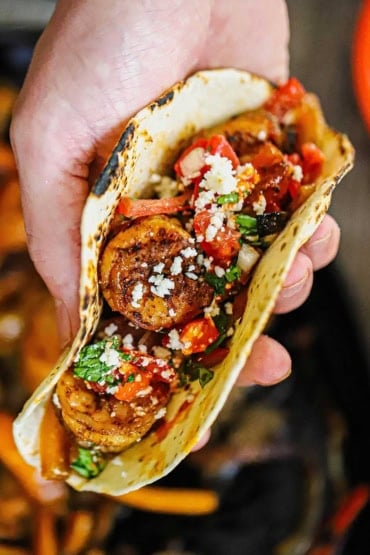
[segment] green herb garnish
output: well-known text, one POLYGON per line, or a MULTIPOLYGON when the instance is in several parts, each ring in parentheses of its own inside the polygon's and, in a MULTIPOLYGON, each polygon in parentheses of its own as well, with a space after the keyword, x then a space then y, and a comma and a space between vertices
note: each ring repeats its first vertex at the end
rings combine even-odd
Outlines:
POLYGON ((218 277, 215 273, 206 273, 204 277, 206 282, 210 284, 214 288, 216 295, 222 295, 225 293, 225 289, 226 283, 230 283, 237 280, 241 277, 241 270, 237 265, 232 265, 227 269, 226 269, 225 273, 222 277, 218 277))
POLYGON ((220 277, 216 276, 216 274, 212 273, 206 273, 204 277, 205 281, 214 288, 216 294, 219 295, 223 295, 225 292, 225 288, 226 280, 224 276, 220 277))
POLYGON ((233 192, 228 194, 222 195, 217 199, 217 204, 221 205, 225 204, 236 203, 239 201, 239 196, 237 192, 233 192))
POLYGON ((188 359, 183 364, 180 370, 180 376, 182 385, 186 385, 189 381, 192 382, 198 380, 202 388, 210 381, 211 381, 214 375, 213 371, 204 367, 201 363, 188 359))
POLYGON ((256 218, 253 217, 245 214, 238 214, 236 217, 236 222, 238 226, 239 224, 240 231, 242 234, 253 235, 257 235, 257 222, 256 218))
POLYGON ((91 382, 98 382, 103 380, 110 385, 115 385, 116 381, 114 377, 109 374, 113 367, 108 365, 100 359, 104 352, 108 342, 110 349, 114 349, 122 360, 127 361, 131 360, 132 356, 119 350, 120 340, 118 337, 112 337, 86 346, 81 349, 78 360, 75 362, 74 369, 74 374, 78 377, 91 382))
POLYGON ((225 272, 225 277, 227 281, 228 282, 232 282, 239 279, 241 276, 242 271, 241 270, 238 266, 234 265, 231 265, 225 272))
POLYGON ((78 447, 78 458, 72 462, 70 466, 79 474, 84 477, 89 479, 97 476, 101 473, 104 468, 106 464, 102 454, 95 449, 87 449, 78 447))
POLYGON ((126 381, 129 383, 131 383, 135 381, 135 374, 131 373, 133 374, 131 374, 128 376, 126 381))

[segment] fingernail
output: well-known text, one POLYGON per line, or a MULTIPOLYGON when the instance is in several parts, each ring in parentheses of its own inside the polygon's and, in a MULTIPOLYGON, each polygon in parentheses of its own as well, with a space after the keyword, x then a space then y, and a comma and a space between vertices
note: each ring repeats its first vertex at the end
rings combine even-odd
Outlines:
POLYGON ((304 276, 298 281, 293 283, 292 284, 287 286, 287 285, 282 288, 280 295, 280 297, 285 298, 290 298, 294 296, 301 291, 304 287, 309 275, 307 271, 304 276))
POLYGON ((71 343, 72 337, 72 330, 71 323, 68 311, 64 303, 61 299, 56 299, 55 302, 57 321, 61 349, 64 349, 67 345, 71 343))

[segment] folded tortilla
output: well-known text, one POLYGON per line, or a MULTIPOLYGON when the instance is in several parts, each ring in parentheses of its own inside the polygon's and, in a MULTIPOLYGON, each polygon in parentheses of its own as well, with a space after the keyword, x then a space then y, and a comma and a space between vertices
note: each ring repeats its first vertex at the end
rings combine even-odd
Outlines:
MULTIPOLYGON (((267 80, 234 68, 198 72, 183 82, 178 83, 142 110, 129 121, 105 168, 88 197, 82 218, 81 231, 82 242, 80 294, 80 328, 72 345, 61 357, 57 365, 33 394, 14 423, 14 437, 19 450, 28 463, 36 467, 40 467, 39 446, 39 431, 45 407, 61 374, 71 366, 82 347, 88 343, 98 324, 102 307, 98 283, 98 260, 120 197, 125 196, 138 198, 150 196, 150 178, 153 174, 168 175, 179 152, 199 130, 211 127, 240 113, 260 107, 270 97, 273 87, 267 80)), ((189 388, 173 395, 168 406, 166 418, 166 434, 151 431, 139 442, 112 458, 98 477, 89 480, 72 473, 67 482, 77 490, 87 490, 114 495, 121 495, 153 482, 170 472, 190 451, 216 419, 251 351, 254 342, 266 326, 285 278, 299 248, 310 238, 328 210, 333 189, 353 165, 354 151, 347 137, 328 127, 324 120, 316 97, 312 96, 312 109, 300 124, 299 132, 304 140, 315 142, 323 152, 326 159, 322 173, 311 196, 295 211, 285 228, 263 256, 255 270, 248 289, 248 299, 244 315, 231 340, 227 357, 216 367, 212 381, 203 389, 194 381, 189 388)))

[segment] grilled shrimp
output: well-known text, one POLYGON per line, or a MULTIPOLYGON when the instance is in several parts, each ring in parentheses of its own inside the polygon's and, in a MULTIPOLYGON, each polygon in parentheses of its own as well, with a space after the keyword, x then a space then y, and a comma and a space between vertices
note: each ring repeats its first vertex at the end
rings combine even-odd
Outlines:
POLYGON ((205 132, 205 136, 210 136, 216 134, 221 134, 225 136, 235 151, 238 156, 242 158, 253 151, 255 147, 267 140, 271 140, 276 144, 281 144, 284 138, 277 119, 268 112, 263 109, 259 109, 239 115, 228 121, 211 128, 205 132))
POLYGON ((74 376, 71 369, 62 375, 56 387, 56 391, 63 420, 68 429, 72 432, 80 443, 90 442, 96 445, 104 452, 119 452, 126 448, 143 437, 161 415, 161 409, 167 405, 170 397, 170 385, 162 382, 153 382, 152 391, 143 396, 138 396, 129 402, 117 400, 113 395, 105 394, 100 395, 88 388, 83 380, 74 376))
POLYGON ((101 258, 100 271, 100 279, 103 295, 112 309, 119 312, 139 327, 154 331, 175 326, 185 322, 200 313, 204 307, 209 305, 213 297, 213 288, 202 279, 202 269, 197 262, 197 253, 190 235, 181 225, 177 219, 161 215, 134 220, 130 227, 121 230, 106 246, 101 258))

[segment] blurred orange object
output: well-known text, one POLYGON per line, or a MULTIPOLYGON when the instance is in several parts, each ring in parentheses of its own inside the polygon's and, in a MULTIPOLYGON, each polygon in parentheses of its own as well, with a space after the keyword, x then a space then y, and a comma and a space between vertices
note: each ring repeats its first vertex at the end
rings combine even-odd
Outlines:
POLYGON ((363 0, 359 13, 353 39, 352 66, 354 88, 361 113, 368 131, 370 132, 370 0, 363 0))
POLYGON ((52 504, 64 499, 66 492, 64 484, 58 482, 46 481, 40 477, 35 469, 26 463, 22 458, 18 452, 13 437, 12 430, 13 418, 6 413, 0 412, 1 447, 0 452, 0 462, 16 477, 23 488, 30 498, 41 504, 52 504))

